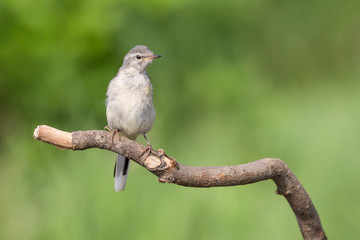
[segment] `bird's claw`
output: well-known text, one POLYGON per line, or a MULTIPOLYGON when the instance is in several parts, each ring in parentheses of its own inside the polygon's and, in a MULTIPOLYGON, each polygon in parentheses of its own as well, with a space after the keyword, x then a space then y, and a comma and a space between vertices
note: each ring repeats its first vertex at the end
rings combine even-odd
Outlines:
POLYGON ((119 130, 117 129, 112 129, 108 126, 105 126, 104 129, 107 130, 112 133, 112 139, 111 143, 112 141, 112 145, 114 148, 114 138, 116 134, 119 138, 119 130))
POLYGON ((104 130, 108 130, 110 132, 115 131, 113 130, 108 126, 106 126, 105 125, 104 130))

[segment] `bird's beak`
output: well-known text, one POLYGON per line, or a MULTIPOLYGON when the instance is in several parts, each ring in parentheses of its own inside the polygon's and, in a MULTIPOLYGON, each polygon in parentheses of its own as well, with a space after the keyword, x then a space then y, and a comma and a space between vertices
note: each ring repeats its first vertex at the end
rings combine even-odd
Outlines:
POLYGON ((162 57, 160 56, 162 55, 153 55, 146 58, 147 59, 152 60, 158 58, 162 57))

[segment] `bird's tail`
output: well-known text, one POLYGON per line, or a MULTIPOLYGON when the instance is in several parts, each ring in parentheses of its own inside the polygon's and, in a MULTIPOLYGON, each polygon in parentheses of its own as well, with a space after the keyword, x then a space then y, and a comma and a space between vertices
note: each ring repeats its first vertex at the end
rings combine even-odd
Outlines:
POLYGON ((118 154, 117 157, 114 170, 115 185, 114 187, 116 192, 119 192, 120 190, 124 190, 127 178, 128 171, 129 167, 129 159, 126 157, 118 154))

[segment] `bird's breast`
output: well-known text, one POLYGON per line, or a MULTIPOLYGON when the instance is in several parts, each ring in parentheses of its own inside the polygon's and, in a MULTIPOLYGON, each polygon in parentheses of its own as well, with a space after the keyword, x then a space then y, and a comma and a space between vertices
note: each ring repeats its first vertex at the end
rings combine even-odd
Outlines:
POLYGON ((127 83, 119 81, 112 85, 109 85, 107 103, 107 110, 106 108, 108 124, 111 128, 119 129, 127 136, 136 136, 140 134, 148 132, 151 128, 154 122, 155 116, 155 112, 152 100, 152 87, 150 81, 144 81, 147 79, 133 79, 133 81, 127 83))

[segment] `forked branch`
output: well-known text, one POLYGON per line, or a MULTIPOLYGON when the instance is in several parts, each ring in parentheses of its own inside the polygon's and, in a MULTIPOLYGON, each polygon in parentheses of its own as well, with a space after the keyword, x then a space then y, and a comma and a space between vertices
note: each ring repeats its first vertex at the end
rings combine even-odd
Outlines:
POLYGON ((309 196, 297 178, 285 163, 279 159, 271 158, 267 158, 245 164, 233 166, 213 167, 191 167, 179 163, 173 158, 167 156, 163 150, 154 151, 144 154, 146 147, 138 143, 123 137, 116 138, 112 141, 113 136, 110 132, 99 130, 78 131, 70 133, 58 130, 49 126, 41 125, 36 128, 34 132, 34 138, 41 141, 51 144, 63 149, 80 150, 84 150, 90 148, 97 148, 109 150, 125 156, 131 159, 155 175, 159 177, 159 181, 165 183, 172 183, 189 187, 212 187, 242 185, 253 183, 265 180, 272 179, 277 186, 276 193, 285 197, 290 205, 297 219, 302 234, 304 239, 327 239, 323 229, 317 212, 309 196))

